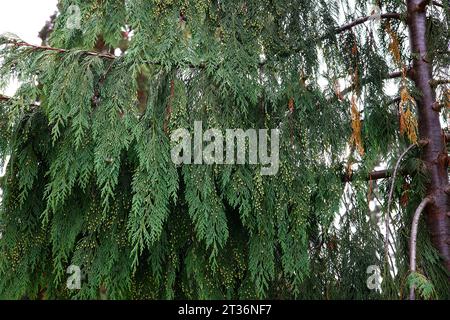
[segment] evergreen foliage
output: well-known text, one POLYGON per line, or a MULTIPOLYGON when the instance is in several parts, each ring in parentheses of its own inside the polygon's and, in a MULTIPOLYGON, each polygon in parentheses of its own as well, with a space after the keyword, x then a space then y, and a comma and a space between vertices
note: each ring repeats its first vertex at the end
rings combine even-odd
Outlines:
MULTIPOLYGON (((400 19, 382 19, 378 25, 370 21, 338 33, 341 24, 368 14, 371 2, 357 0, 355 8, 344 1, 257 0, 235 1, 198 0, 61 0, 47 43, 52 48, 32 46, 6 36, 0 38, 0 81, 4 85, 14 76, 22 85, 12 99, 0 100, 0 161, 10 157, 2 183, 3 197, 0 208, 0 297, 98 299, 103 289, 109 299, 243 299, 247 298, 304 299, 404 299, 410 285, 415 285, 421 298, 450 298, 448 275, 430 241, 424 222, 420 224, 418 242, 418 274, 408 274, 408 243, 412 214, 425 193, 426 175, 419 157, 420 147, 408 154, 401 164, 403 175, 395 181, 390 257, 385 257, 383 223, 391 180, 366 181, 371 172, 384 162, 391 169, 404 149, 414 142, 416 110, 413 100, 399 99, 404 88, 412 98, 420 94, 406 77, 388 80, 399 92, 389 96, 385 85, 390 74, 409 67, 411 60, 406 32, 404 1, 383 1, 382 12, 400 12, 400 19), (280 128, 280 170, 276 176, 261 176, 260 165, 174 165, 170 157, 170 133, 181 127, 193 131, 194 121, 203 121, 204 128, 242 128, 267 129, 280 128), (367 289, 367 266, 380 265, 383 279, 381 292, 367 289), (83 275, 81 290, 67 290, 67 266, 80 265, 83 275), (81 8, 81 29, 66 28, 71 4, 81 8), (337 81, 351 85, 348 91, 337 88, 337 81), (368 204, 378 199, 381 206, 371 211, 368 204)), ((444 8, 432 5, 429 11, 429 41, 432 52, 446 51, 433 57, 436 74, 448 66, 449 13, 448 2, 443 1, 444 8)), ((438 100, 448 104, 449 97, 445 87, 438 90, 438 100)))

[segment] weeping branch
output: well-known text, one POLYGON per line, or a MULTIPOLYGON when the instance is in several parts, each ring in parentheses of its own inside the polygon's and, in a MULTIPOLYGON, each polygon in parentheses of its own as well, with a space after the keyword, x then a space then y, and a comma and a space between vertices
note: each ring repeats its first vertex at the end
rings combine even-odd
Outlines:
MULTIPOLYGON (((33 45, 24 41, 10 41, 4 44, 11 45, 12 45, 16 47, 27 47, 34 50, 54 51, 55 52, 62 53, 66 53, 71 51, 71 50, 46 46, 33 45)), ((95 56, 108 59, 114 59, 117 57, 116 56, 109 54, 97 52, 89 51, 80 51, 83 53, 90 56, 95 56)))
MULTIPOLYGON (((342 26, 336 30, 337 35, 338 34, 351 29, 356 26, 364 23, 368 21, 372 16, 367 16, 356 19, 352 22, 349 23, 342 26)), ((401 15, 398 13, 384 13, 386 14, 381 14, 381 18, 384 19, 400 19, 401 15)))
MULTIPOLYGON (((416 272, 416 249, 417 237, 418 225, 421 214, 428 204, 434 203, 432 197, 425 197, 420 204, 416 210, 413 219, 411 231, 410 244, 410 273, 416 272)), ((415 289, 414 285, 411 285, 410 290, 410 300, 415 300, 415 289)))

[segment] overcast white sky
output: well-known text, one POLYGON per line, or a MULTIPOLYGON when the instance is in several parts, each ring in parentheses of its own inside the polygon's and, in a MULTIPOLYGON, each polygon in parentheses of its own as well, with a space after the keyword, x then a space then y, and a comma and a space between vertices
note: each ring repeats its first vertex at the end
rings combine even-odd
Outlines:
POLYGON ((52 14, 56 11, 57 0, 0 0, 0 34, 7 32, 11 32, 18 35, 22 39, 28 42, 36 44, 40 44, 38 33, 52 14))
MULTIPOLYGON (((40 44, 38 33, 52 14, 56 11, 57 0, 0 0, 0 34, 7 32, 13 33, 17 35, 22 39, 30 43, 36 44, 40 44)), ((8 95, 12 95, 17 85, 13 84, 3 92, 8 95)), ((0 167, 0 175, 3 175, 4 168, 0 167)))
MULTIPOLYGON (((41 42, 38 33, 52 14, 56 11, 57 0, 0 0, 0 34, 7 32, 15 34, 25 41, 34 44, 40 44, 41 42)), ((10 96, 13 95, 17 87, 17 83, 13 82, 8 88, 0 91, 2 93, 10 96)))

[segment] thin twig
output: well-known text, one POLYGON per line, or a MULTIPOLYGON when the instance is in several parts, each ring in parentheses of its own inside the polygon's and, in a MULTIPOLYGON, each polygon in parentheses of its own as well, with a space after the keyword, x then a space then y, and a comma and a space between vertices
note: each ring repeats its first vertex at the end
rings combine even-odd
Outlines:
MULTIPOLYGON (((74 52, 74 49, 68 50, 70 49, 65 49, 47 46, 41 46, 35 45, 22 41, 10 41, 3 44, 19 47, 26 47, 32 50, 52 51, 60 53, 67 53, 74 52)), ((94 56, 111 60, 113 60, 121 57, 110 54, 84 50, 77 50, 85 55, 94 56)), ((195 69, 204 69, 208 66, 203 61, 195 65, 188 62, 182 62, 183 66, 185 64, 187 67, 195 69)), ((144 61, 145 63, 155 65, 161 65, 161 61, 144 61)), ((261 65, 265 63, 260 63, 261 65)))
POLYGON ((395 183, 395 181, 400 164, 405 155, 412 149, 417 146, 416 144, 412 144, 403 152, 397 161, 393 173, 391 185, 388 200, 387 206, 387 210, 385 216, 385 227, 386 231, 385 242, 384 248, 385 246, 385 253, 386 259, 389 255, 389 228, 390 208, 392 200, 395 183))

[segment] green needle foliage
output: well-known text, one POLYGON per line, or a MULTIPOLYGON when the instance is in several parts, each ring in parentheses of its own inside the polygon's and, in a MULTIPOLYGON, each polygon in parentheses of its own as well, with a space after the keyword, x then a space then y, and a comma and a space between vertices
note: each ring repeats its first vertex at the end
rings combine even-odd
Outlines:
MULTIPOLYGON (((418 239, 418 274, 408 275, 408 243, 412 214, 425 193, 426 178, 416 149, 402 161, 402 174, 395 183, 390 261, 385 258, 383 222, 391 180, 367 181, 367 176, 382 162, 392 168, 400 154, 411 142, 400 130, 398 103, 391 103, 405 86, 413 97, 417 93, 409 80, 390 80, 398 92, 393 96, 386 94, 386 77, 401 68, 393 53, 398 49, 403 66, 409 67, 410 56, 404 21, 405 4, 398 0, 383 1, 382 12, 400 12, 400 19, 383 20, 372 26, 370 21, 337 33, 340 24, 368 14, 371 3, 357 0, 354 7, 344 1, 257 0, 235 1, 191 0, 61 0, 48 42, 49 47, 34 47, 7 36, 0 38, 0 82, 5 85, 14 76, 21 84, 13 98, 0 100, 0 161, 10 157, 1 185, 4 194, 0 207, 0 298, 97 299, 105 295, 110 299, 356 299, 405 298, 412 282, 426 298, 449 298, 447 275, 421 221, 418 239), (280 169, 276 176, 261 176, 261 165, 175 165, 171 160, 170 133, 181 127, 193 132, 194 121, 203 121, 204 128, 280 129, 280 169), (66 288, 68 265, 80 266, 83 275, 80 291, 66 288), (367 269, 372 264, 382 268, 381 291, 367 289, 367 269), (80 29, 66 27, 73 16, 72 4, 80 8, 80 29), (338 92, 335 83, 340 79, 352 84, 351 92, 338 92), (369 210, 369 202, 378 197, 382 210, 369 210), (392 48, 392 34, 396 35, 397 47, 392 48), (400 197, 408 199, 397 207, 400 197), (349 94, 354 96, 354 109, 349 94)), ((429 40, 432 51, 447 50, 449 19, 447 1, 444 10, 434 6, 429 15, 429 40)), ((434 56, 436 68, 449 65, 448 54, 434 56)), ((410 119, 415 120, 417 111, 412 104, 410 119)))

